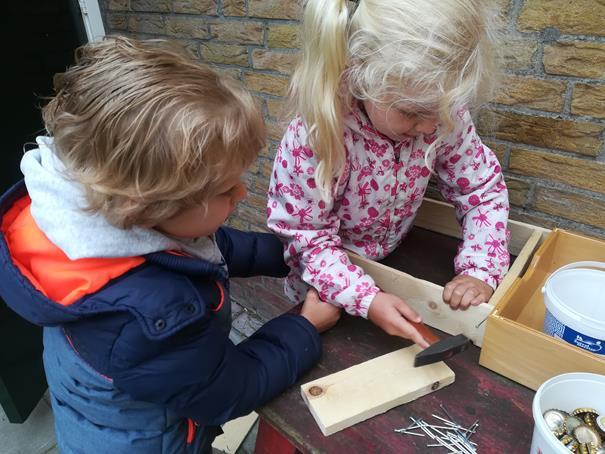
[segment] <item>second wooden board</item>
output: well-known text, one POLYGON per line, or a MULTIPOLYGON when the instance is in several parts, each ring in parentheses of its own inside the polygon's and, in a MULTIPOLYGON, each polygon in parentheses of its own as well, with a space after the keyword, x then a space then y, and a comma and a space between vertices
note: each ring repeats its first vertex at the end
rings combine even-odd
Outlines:
POLYGON ((452 310, 442 299, 443 287, 428 281, 422 280, 400 271, 351 253, 349 255, 352 262, 360 267, 373 278, 377 286, 383 291, 400 297, 422 317, 424 323, 452 335, 463 334, 469 338, 476 345, 480 347, 483 339, 486 319, 493 309, 491 305, 483 303, 477 306, 472 306, 465 310, 452 310))
POLYGON ((445 363, 441 362, 417 368, 413 367, 415 355, 421 350, 418 346, 414 345, 373 359, 311 382, 302 385, 301 390, 303 398, 324 435, 329 435, 384 412, 394 407, 416 399, 454 382, 455 374, 445 363))

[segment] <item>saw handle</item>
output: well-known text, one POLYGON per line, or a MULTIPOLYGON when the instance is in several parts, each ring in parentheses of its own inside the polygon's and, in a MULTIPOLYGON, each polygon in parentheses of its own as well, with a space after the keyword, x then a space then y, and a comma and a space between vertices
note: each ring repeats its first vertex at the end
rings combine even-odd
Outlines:
POLYGON ((407 320, 421 335, 430 345, 432 345, 441 340, 431 329, 421 322, 417 323, 409 320, 407 320))

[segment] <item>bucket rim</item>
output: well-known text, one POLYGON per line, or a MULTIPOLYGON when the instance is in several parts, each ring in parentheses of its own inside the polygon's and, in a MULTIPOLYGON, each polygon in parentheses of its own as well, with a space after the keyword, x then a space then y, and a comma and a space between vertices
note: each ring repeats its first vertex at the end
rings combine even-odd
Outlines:
MULTIPOLYGON (((561 299, 553 289, 554 282, 563 275, 570 272, 579 271, 583 271, 601 273, 605 274, 605 262, 588 261, 570 263, 558 269, 547 278, 542 288, 542 292, 544 296, 544 304, 551 314, 563 324, 579 331, 576 327, 570 325, 561 320, 559 314, 576 322, 581 324, 591 332, 605 332, 605 319, 595 318, 589 317, 561 299)), ((605 340, 604 336, 585 333, 600 340, 605 340)))
MULTIPOLYGON (((554 376, 542 383, 536 391, 532 403, 532 414, 534 421, 534 437, 537 430, 543 438, 546 438, 550 432, 543 417, 539 402, 541 397, 547 389, 555 385, 569 381, 574 381, 578 380, 596 382, 605 385, 605 375, 586 372, 572 372, 554 376)), ((569 450, 562 445, 552 443, 555 452, 562 454, 569 453, 569 450)), ((554 441, 559 441, 551 433, 554 441)))

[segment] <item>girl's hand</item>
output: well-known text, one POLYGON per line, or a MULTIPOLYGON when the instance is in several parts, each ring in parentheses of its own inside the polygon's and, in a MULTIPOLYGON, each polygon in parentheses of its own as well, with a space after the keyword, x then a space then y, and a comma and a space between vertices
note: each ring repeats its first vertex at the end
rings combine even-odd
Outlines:
POLYGON ((445 285, 443 293, 443 301, 453 309, 460 309, 465 310, 471 305, 475 306, 487 302, 493 293, 493 288, 480 279, 465 275, 458 275, 445 285))
POLYGON ((380 292, 374 298, 369 307, 368 318, 388 334, 410 339, 422 348, 427 348, 429 344, 416 329, 407 321, 420 322, 421 320, 420 316, 413 310, 400 298, 391 294, 380 292))
POLYGON ((310 288, 308 291, 300 313, 300 315, 304 317, 321 333, 333 327, 339 319, 341 314, 341 309, 321 300, 318 293, 314 288, 310 288))

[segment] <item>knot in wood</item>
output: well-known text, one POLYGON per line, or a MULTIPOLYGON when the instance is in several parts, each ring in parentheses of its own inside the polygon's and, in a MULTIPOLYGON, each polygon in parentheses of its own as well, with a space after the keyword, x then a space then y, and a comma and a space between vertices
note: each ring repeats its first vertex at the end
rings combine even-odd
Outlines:
POLYGON ((313 386, 307 391, 313 396, 318 396, 323 393, 323 389, 321 387, 317 386, 313 386))
POLYGON ((433 383, 431 387, 431 390, 434 391, 438 389, 440 385, 440 382, 438 381, 434 383, 433 383))

